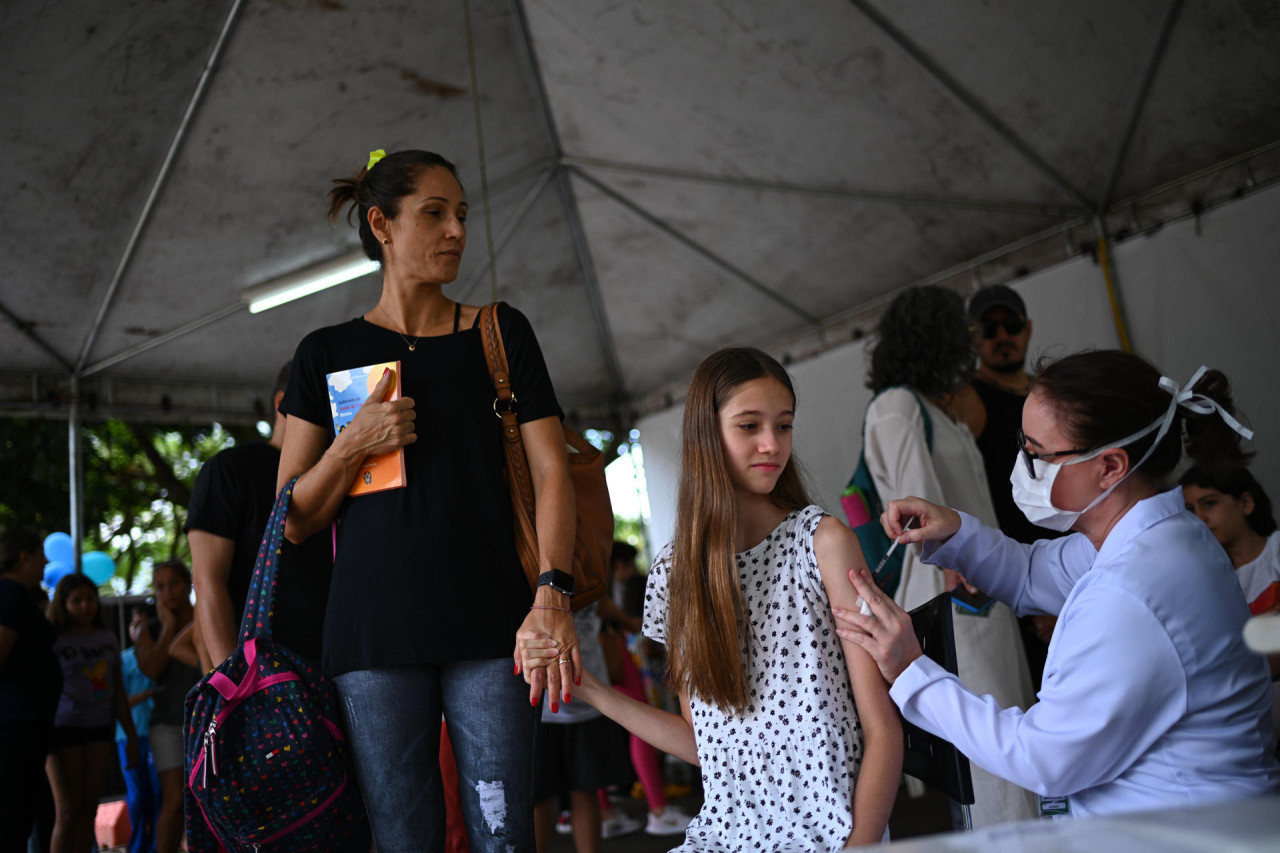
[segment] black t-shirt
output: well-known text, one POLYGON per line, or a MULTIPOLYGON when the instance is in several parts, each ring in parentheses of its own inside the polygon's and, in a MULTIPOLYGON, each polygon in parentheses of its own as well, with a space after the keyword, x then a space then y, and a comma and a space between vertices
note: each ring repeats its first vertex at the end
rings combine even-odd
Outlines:
POLYGON ((0 723, 43 721, 52 724, 62 687, 62 673, 58 662, 52 651, 55 635, 53 627, 39 610, 32 590, 10 578, 0 578, 0 626, 16 632, 17 638, 0 670, 0 723))
MULTIPOLYGON (((400 361, 402 396, 414 399, 416 442, 405 447, 406 487, 347 498, 339 509, 336 558, 324 636, 324 670, 332 674, 376 667, 509 657, 515 632, 527 614, 532 596, 515 548, 509 493, 504 482, 501 425, 493 410, 494 395, 478 328, 418 340, 413 352, 399 333, 358 319, 308 334, 295 353, 292 373, 280 411, 333 431, 326 379, 328 373, 384 362, 400 361)), ((533 330, 521 312, 503 306, 498 312, 520 423, 562 415, 533 330)))
POLYGON ((1021 426, 1021 417, 1025 396, 1003 390, 995 385, 975 378, 972 385, 986 408, 986 425, 976 441, 983 457, 990 490, 1000 529, 1006 535, 1020 542, 1029 544, 1038 540, 1057 538, 1064 534, 1031 524, 1013 500, 1010 475, 1017 456, 1017 432, 1021 426))
MULTIPOLYGON (((186 530, 200 530, 235 542, 228 578, 228 588, 234 613, 242 617, 260 545, 276 498, 276 480, 281 452, 265 442, 248 442, 220 452, 202 467, 193 489, 186 530)), ((274 641, 313 661, 320 658, 324 615, 332 569, 332 538, 323 530, 297 547, 286 540, 283 547, 291 551, 290 558, 280 561, 272 631, 274 641)))

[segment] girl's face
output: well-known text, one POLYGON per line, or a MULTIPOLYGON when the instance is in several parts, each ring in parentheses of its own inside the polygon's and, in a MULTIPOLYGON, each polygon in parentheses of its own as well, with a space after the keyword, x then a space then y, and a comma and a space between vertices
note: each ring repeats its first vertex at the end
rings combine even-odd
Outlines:
POLYGON ((744 382, 722 407, 718 415, 722 444, 731 482, 739 492, 760 495, 771 493, 791 455, 794 400, 784 385, 771 376, 744 382))
POLYGON ((161 569, 153 575, 153 589, 158 603, 171 610, 177 610, 184 604, 189 603, 190 588, 184 577, 170 569, 161 569))
POLYGON ((1254 509, 1254 500, 1247 491, 1237 498, 1214 489, 1185 484, 1183 491, 1186 508, 1200 518, 1209 528, 1219 542, 1225 546, 1235 541, 1248 531, 1248 517, 1254 509))
POLYGON ((98 596, 95 590, 85 587, 78 587, 68 595, 65 606, 71 623, 79 627, 87 627, 91 625, 98 611, 98 596))

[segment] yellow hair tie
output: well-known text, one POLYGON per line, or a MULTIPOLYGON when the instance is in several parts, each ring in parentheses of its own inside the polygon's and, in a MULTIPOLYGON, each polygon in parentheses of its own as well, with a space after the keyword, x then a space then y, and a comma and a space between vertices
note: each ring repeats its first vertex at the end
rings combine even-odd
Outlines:
POLYGON ((370 170, 387 155, 385 149, 378 149, 370 152, 368 162, 366 167, 366 171, 370 170))

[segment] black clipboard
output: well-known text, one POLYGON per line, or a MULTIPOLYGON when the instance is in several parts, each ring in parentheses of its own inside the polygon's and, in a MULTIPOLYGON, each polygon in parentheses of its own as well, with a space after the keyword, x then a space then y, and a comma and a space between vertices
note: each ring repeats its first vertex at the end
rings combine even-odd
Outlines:
MULTIPOLYGON (((950 742, 918 727, 903 719, 904 747, 903 772, 933 786, 959 804, 968 805, 976 802, 968 759, 950 742)), ((958 674, 957 659, 953 633, 953 607, 950 593, 945 592, 910 612, 914 631, 924 654, 952 674, 958 674)))

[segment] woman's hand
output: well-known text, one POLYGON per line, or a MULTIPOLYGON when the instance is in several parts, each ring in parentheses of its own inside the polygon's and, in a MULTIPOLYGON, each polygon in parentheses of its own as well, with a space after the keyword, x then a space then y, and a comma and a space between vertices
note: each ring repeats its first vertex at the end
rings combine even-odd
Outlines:
POLYGON ((335 441, 335 446, 341 444, 342 450, 352 458, 359 456, 359 462, 370 456, 391 452, 416 441, 414 427, 415 415, 413 398, 403 397, 393 401, 385 401, 395 382, 394 369, 388 368, 351 421, 340 433, 335 441))
POLYGON ((858 645, 875 661, 886 681, 892 684, 909 665, 923 654, 914 632, 910 616, 878 588, 867 571, 849 571, 849 577, 859 595, 871 611, 870 615, 855 611, 838 608, 831 610, 837 621, 837 632, 839 636, 858 645))
POLYGON ((566 703, 572 700, 573 686, 581 681, 582 667, 581 656, 572 613, 557 606, 534 606, 518 631, 515 658, 517 672, 523 671, 526 680, 530 685, 530 703, 537 706, 544 688, 548 691, 552 713, 558 712, 560 700, 566 703), (526 651, 529 657, 529 665, 525 664, 526 651), (548 655, 553 649, 554 657, 548 655))
POLYGON ((890 501, 880 519, 883 529, 891 539, 898 539, 903 544, 946 540, 960 529, 961 519, 957 511, 914 497, 910 497, 900 500, 890 501), (903 526, 910 517, 917 519, 916 524, 904 531, 903 526))
POLYGON ((175 631, 177 623, 177 611, 167 606, 157 598, 156 605, 157 617, 163 630, 167 631, 171 634, 175 631))

